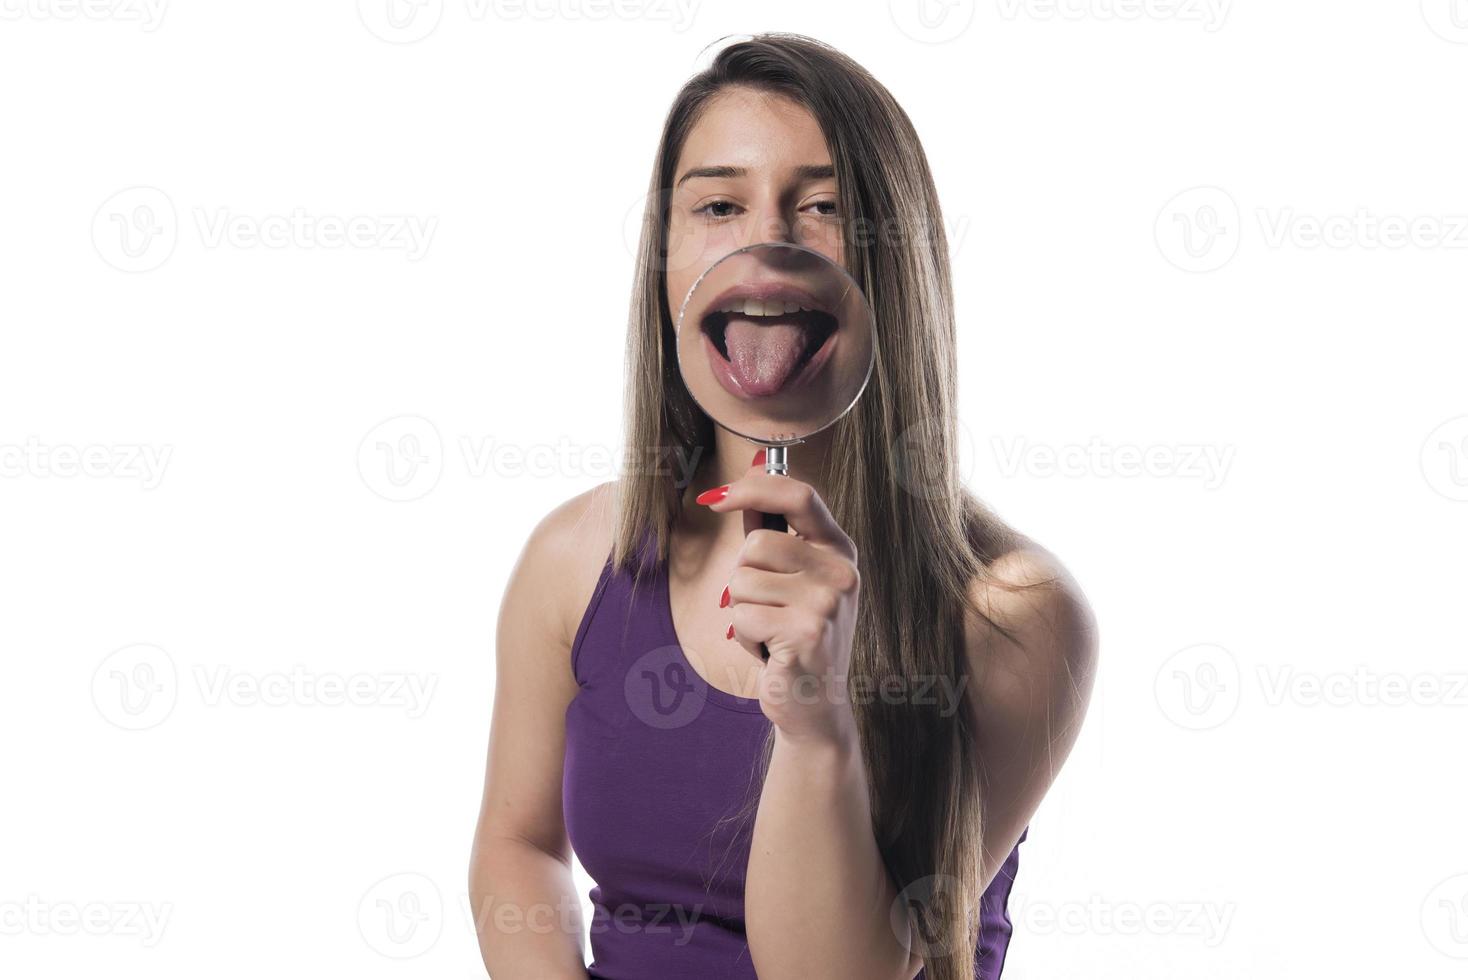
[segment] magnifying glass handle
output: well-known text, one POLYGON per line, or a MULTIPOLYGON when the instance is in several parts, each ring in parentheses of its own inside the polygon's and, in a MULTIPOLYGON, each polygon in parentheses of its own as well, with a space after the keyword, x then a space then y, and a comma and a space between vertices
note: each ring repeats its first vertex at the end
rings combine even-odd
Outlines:
MULTIPOLYGON (((783 446, 766 447, 766 455, 765 472, 771 475, 788 476, 788 468, 787 447, 783 446)), ((772 514, 766 513, 761 515, 761 526, 765 529, 783 533, 788 533, 788 522, 783 514, 772 514)), ((761 652, 763 660, 768 660, 769 652, 765 645, 761 643, 761 652)))
MULTIPOLYGON (((788 446, 767 446, 765 450, 765 472, 770 475, 788 476, 788 446)), ((784 515, 780 514, 762 514, 762 528, 783 533, 788 532, 788 524, 784 515)))

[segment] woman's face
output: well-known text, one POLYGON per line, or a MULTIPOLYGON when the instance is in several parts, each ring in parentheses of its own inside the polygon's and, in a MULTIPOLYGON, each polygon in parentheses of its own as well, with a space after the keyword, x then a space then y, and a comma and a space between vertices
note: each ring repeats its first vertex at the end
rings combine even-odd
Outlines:
POLYGON ((853 401, 869 373, 872 354, 871 322, 864 301, 841 268, 842 229, 831 159, 817 122, 807 110, 783 97, 736 87, 712 101, 690 133, 677 163, 669 217, 668 307, 679 319, 677 343, 680 369, 687 388, 708 416, 735 432, 767 443, 801 438, 824 427, 853 401), (772 246, 731 253, 761 243, 779 243, 772 246))
POLYGON ((668 222, 667 300, 669 309, 675 312, 699 275, 734 249, 763 242, 791 242, 811 248, 840 264, 842 239, 836 187, 830 155, 818 123, 806 109, 783 96, 740 87, 727 89, 708 104, 685 141, 676 166, 668 222))

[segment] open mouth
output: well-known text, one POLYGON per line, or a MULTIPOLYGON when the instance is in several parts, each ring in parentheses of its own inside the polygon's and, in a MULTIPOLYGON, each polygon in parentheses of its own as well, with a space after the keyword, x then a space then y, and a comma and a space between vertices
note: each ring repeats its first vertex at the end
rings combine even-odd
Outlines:
POLYGON ((790 388, 815 375, 830 357, 839 323, 826 304, 798 287, 779 283, 749 283, 730 288, 710 303, 701 323, 716 376, 728 391, 741 397, 768 397, 790 388))

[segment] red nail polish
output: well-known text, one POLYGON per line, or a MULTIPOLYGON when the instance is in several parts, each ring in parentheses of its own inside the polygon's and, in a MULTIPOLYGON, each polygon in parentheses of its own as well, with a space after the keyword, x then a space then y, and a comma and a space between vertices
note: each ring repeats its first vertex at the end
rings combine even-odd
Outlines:
POLYGON ((735 632, 733 624, 731 624, 728 628, 726 635, 726 639, 733 639, 735 632))
POLYGON ((762 448, 754 456, 751 467, 760 467, 765 466, 767 454, 766 450, 762 448))
POLYGON ((729 606, 730 602, 730 592, 727 586, 723 590, 719 605, 720 608, 725 608, 729 606))
POLYGON ((703 505, 709 505, 722 501, 729 494, 729 486, 725 485, 708 490, 696 497, 696 503, 703 505))

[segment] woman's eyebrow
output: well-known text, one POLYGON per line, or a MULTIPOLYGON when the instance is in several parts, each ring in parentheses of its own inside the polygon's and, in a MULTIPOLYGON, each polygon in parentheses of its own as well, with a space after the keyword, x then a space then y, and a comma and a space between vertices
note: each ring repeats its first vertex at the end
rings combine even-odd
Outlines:
POLYGON ((818 165, 808 164, 796 168, 795 173, 798 178, 804 181, 834 179, 834 167, 831 163, 818 165))
MULTIPOLYGON (((675 186, 680 186, 688 180, 698 178, 710 178, 729 179, 747 176, 748 168, 725 165, 690 168, 678 180, 675 186)), ((830 164, 808 164, 795 167, 794 174, 799 180, 806 181, 829 179, 834 178, 834 167, 830 164)))
POLYGON ((685 172, 678 180, 675 186, 680 186, 686 181, 696 178, 736 178, 746 176, 747 168, 724 165, 719 166, 709 166, 692 168, 685 172))

